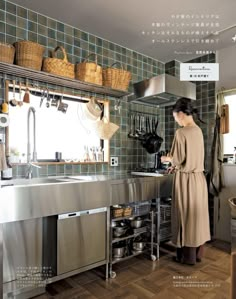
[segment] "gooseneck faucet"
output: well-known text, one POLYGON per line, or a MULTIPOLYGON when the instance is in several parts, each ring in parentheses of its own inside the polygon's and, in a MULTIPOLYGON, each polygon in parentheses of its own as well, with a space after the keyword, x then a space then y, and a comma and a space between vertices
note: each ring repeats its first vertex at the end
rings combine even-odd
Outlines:
POLYGON ((27 167, 26 178, 32 178, 32 166, 34 166, 40 168, 42 168, 30 162, 37 162, 36 142, 36 111, 34 107, 29 107, 27 117, 27 167), (33 152, 32 161, 31 158, 31 153, 30 134, 30 117, 31 113, 33 117, 33 152))

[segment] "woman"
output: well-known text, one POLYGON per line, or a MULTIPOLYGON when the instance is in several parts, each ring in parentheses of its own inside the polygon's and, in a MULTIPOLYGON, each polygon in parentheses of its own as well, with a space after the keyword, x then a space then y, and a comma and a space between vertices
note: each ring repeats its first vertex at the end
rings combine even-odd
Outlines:
POLYGON ((177 255, 174 259, 178 262, 193 265, 198 261, 201 261, 204 243, 210 239, 209 217, 208 210, 208 195, 206 182, 204 174, 204 144, 203 135, 201 130, 194 121, 193 116, 195 114, 199 120, 197 109, 194 109, 190 100, 181 97, 173 107, 173 114, 175 121, 183 128, 177 129, 173 142, 170 156, 161 156, 161 162, 171 162, 175 173, 173 181, 172 200, 172 232, 173 242, 177 247, 177 255))

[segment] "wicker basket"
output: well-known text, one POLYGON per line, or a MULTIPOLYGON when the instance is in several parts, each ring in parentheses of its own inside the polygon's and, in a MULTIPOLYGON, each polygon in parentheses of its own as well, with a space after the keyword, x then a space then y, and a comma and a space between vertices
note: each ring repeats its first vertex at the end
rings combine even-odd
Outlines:
POLYGON ((15 53, 15 49, 13 45, 2 43, 0 43, 0 61, 3 62, 13 64, 14 60, 15 53))
POLYGON ((41 45, 37 43, 29 41, 19 41, 14 44, 14 45, 16 49, 16 58, 15 60, 17 65, 24 67, 29 68, 36 70, 41 70, 42 64, 43 55, 44 51, 44 47, 41 45))
POLYGON ((97 64, 97 55, 93 53, 92 53, 88 55, 88 56, 83 62, 79 63, 76 64, 75 73, 75 78, 79 80, 87 82, 92 83, 99 85, 102 85, 102 67, 97 64), (91 56, 94 55, 95 57, 95 62, 87 62, 89 57, 91 56))
POLYGON ((106 117, 103 118, 103 119, 96 122, 94 126, 96 132, 100 139, 105 140, 109 140, 119 128, 119 126, 113 123, 108 121, 106 117))
POLYGON ((118 217, 122 217, 123 215, 123 208, 114 208, 113 206, 112 211, 112 216, 116 218, 118 217))
POLYGON ((51 56, 53 57, 48 58, 44 58, 43 62, 43 66, 42 70, 49 73, 65 77, 71 78, 75 79, 74 64, 68 62, 67 55, 65 50, 62 46, 58 46, 52 51, 51 52, 51 56), (55 58, 55 55, 58 50, 61 50, 63 54, 64 59, 55 58))
POLYGON ((122 64, 118 62, 115 62, 109 67, 105 69, 103 69, 103 85, 111 88, 120 90, 127 91, 131 77, 131 73, 128 71, 124 69, 122 64), (121 69, 111 67, 115 65, 115 64, 119 64, 121 65, 121 69))
POLYGON ((131 216, 132 212, 132 207, 125 207, 123 212, 123 216, 131 216))

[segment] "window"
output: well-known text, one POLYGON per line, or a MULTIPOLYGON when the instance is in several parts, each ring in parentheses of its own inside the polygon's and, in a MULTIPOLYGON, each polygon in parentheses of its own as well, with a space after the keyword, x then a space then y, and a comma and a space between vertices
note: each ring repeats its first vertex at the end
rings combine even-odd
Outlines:
MULTIPOLYGON (((40 96, 36 96, 31 93, 30 96, 30 104, 25 104, 21 107, 19 106, 13 107, 9 105, 10 126, 9 127, 9 138, 10 150, 12 150, 18 154, 21 162, 26 162, 27 142, 27 116, 29 107, 34 107, 36 111, 36 140, 37 158, 40 160, 55 160, 55 152, 62 152, 62 159, 68 161, 81 162, 90 156, 90 161, 97 161, 91 158, 91 156, 98 157, 97 153, 101 151, 101 141, 98 136, 93 131, 94 121, 85 119, 83 113, 83 106, 86 104, 77 101, 70 100, 65 95, 62 101, 69 105, 65 113, 58 110, 56 106, 51 105, 53 95, 49 103, 45 98, 40 107, 40 96)), ((33 150, 33 118, 31 112, 30 119, 30 124, 31 154, 33 150)), ((9 91, 9 99, 13 99, 13 93, 9 91)), ((15 95, 16 100, 19 100, 19 95, 17 92, 15 95)))
POLYGON ((231 131, 227 134, 224 134, 224 154, 233 154, 234 147, 236 147, 236 93, 235 95, 225 96, 226 105, 227 103, 229 106, 229 131, 231 131))

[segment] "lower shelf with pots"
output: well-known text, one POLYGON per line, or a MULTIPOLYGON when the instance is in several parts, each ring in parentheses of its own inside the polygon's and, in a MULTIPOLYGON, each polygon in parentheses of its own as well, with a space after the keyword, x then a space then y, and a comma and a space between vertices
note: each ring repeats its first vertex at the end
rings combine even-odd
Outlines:
MULTIPOLYGON (((130 215, 126 215, 122 217, 119 213, 116 218, 113 213, 110 214, 114 216, 110 220, 110 244, 109 273, 111 278, 115 278, 116 274, 111 267, 118 262, 124 261, 133 257, 137 256, 141 254, 150 252, 150 257, 152 261, 154 261, 159 258, 159 244, 154 242, 154 238, 155 228, 157 227, 153 220, 159 218, 154 216, 157 212, 156 208, 151 210, 151 202, 140 203, 140 208, 135 203, 135 207, 131 207, 130 215), (154 255, 154 246, 156 249, 156 255, 154 255)), ((118 208, 122 209, 127 210, 126 206, 121 206, 118 208)))

